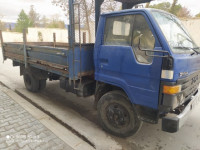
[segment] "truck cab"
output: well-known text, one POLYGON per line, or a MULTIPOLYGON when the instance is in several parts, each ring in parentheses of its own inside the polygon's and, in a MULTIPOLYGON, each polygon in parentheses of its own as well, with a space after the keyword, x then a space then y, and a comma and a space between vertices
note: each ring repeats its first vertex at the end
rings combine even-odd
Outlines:
POLYGON ((94 52, 95 78, 99 85, 96 90, 96 101, 98 101, 98 109, 100 121, 105 129, 115 135, 126 136, 135 133, 139 128, 142 121, 153 123, 158 123, 159 118, 162 118, 162 130, 169 132, 176 132, 184 123, 190 111, 198 100, 198 88, 200 80, 199 76, 200 70, 200 50, 194 42, 181 23, 175 16, 164 11, 152 9, 131 9, 101 15, 98 27, 94 52), (128 102, 132 109, 127 108, 128 102), (126 104, 121 104, 123 100, 126 104))

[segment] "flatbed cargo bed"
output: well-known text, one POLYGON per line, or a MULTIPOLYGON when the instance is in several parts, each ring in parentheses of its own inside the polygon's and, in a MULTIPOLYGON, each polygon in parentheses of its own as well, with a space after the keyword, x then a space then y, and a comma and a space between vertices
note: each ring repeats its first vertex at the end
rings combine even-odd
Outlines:
MULTIPOLYGON (((59 75, 63 76, 68 78, 77 80, 81 77, 86 76, 93 75, 94 71, 93 54, 94 44, 84 44, 80 46, 81 45, 75 45, 74 50, 73 50, 69 48, 69 44, 65 43, 56 43, 56 45, 55 46, 53 42, 27 42, 26 45, 27 64, 33 67, 34 67, 59 75)), ((5 59, 9 58, 16 62, 23 64, 25 64, 24 53, 24 44, 22 43, 3 43, 3 54, 5 59)))

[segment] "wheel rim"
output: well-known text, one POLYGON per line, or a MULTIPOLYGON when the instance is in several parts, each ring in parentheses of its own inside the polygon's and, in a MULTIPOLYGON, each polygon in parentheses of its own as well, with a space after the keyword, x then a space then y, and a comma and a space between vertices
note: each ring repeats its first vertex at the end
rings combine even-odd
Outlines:
POLYGON ((108 120, 111 125, 117 128, 121 128, 127 126, 130 122, 130 117, 128 111, 121 105, 116 103, 112 103, 114 104, 109 104, 111 105, 107 106, 106 111, 106 115, 108 120))
POLYGON ((27 75, 25 75, 25 81, 28 86, 32 85, 31 84, 31 78, 27 75))

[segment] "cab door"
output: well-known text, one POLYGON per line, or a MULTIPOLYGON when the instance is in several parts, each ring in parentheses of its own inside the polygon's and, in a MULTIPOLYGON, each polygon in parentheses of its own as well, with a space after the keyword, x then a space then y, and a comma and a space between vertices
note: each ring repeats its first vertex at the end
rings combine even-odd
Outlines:
POLYGON ((96 68, 95 76, 96 80, 111 84, 119 87, 123 89, 128 95, 132 103, 141 105, 149 107, 156 109, 158 106, 159 89, 160 85, 161 71, 162 58, 146 56, 145 52, 138 50, 139 38, 140 40, 140 47, 145 49, 160 50, 162 49, 157 37, 149 20, 145 13, 132 12, 131 14, 114 16, 108 16, 106 19, 103 42, 99 47, 98 62, 96 68))

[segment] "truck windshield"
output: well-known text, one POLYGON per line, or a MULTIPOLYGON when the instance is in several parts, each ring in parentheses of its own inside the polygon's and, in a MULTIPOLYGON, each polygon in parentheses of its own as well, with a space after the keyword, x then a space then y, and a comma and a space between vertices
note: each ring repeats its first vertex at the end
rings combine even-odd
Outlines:
POLYGON ((174 53, 192 53, 197 52, 195 53, 200 53, 200 50, 196 45, 190 36, 184 28, 184 27, 179 19, 178 19, 173 15, 171 15, 167 13, 155 11, 152 11, 152 13, 154 17, 161 29, 169 44, 171 48, 174 53))

